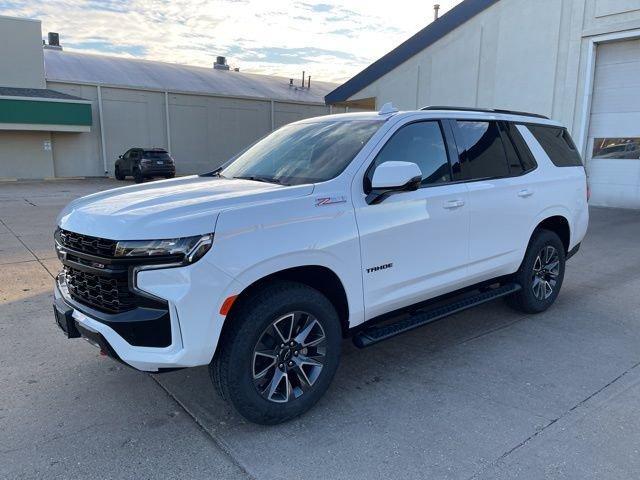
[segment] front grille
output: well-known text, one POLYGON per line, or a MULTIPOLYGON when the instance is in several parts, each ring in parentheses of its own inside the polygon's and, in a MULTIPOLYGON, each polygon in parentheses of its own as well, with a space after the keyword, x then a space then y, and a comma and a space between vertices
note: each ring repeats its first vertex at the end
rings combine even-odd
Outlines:
POLYGON ((59 287, 66 286, 61 292, 68 292, 68 302, 72 307, 84 312, 93 319, 106 325, 112 329, 131 345, 156 348, 169 346, 172 340, 170 315, 166 301, 136 294, 129 281, 133 268, 146 263, 161 263, 175 258, 158 257, 153 259, 127 259, 115 257, 116 241, 79 234, 58 228, 55 234, 58 255, 63 265, 63 270, 58 281, 59 287), (90 308, 89 312, 84 311, 83 306, 90 308))
POLYGON ((59 239, 63 246, 79 252, 106 257, 113 257, 115 253, 117 241, 105 239, 76 233, 66 230, 60 229, 59 234, 59 239))
POLYGON ((71 297, 83 304, 87 305, 101 311, 111 313, 119 313, 136 308, 135 297, 129 290, 127 276, 125 275, 120 278, 109 276, 103 276, 85 272, 66 265, 64 265, 64 272, 66 283, 71 297))

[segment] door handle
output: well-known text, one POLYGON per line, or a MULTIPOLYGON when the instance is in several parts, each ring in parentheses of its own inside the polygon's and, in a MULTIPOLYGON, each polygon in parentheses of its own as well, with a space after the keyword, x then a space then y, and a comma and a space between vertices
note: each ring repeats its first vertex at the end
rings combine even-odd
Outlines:
POLYGON ((448 209, 454 209, 459 208, 465 205, 465 201, 458 199, 454 200, 451 200, 447 201, 443 204, 443 208, 448 209))
POLYGON ((535 193, 533 191, 527 188, 522 190, 521 189, 518 193, 518 196, 522 198, 526 198, 531 196, 535 193))

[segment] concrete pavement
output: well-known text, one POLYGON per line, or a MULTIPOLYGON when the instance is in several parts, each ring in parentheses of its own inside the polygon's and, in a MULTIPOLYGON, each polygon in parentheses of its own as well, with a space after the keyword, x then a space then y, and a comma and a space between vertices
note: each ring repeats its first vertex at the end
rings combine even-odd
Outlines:
POLYGON ((0 478, 118 478, 134 476, 138 478, 391 478, 478 479, 509 478, 626 479, 640 477, 640 367, 640 216, 640 212, 593 208, 590 231, 580 253, 569 262, 562 293, 553 308, 539 316, 522 316, 497 301, 360 351, 345 340, 341 367, 330 390, 311 412, 289 423, 272 428, 245 423, 213 390, 205 367, 157 375, 137 373, 100 356, 87 342, 65 340, 54 326, 51 311, 51 281, 58 267, 51 239, 56 214, 67 201, 80 195, 118 184, 105 180, 0 183, 0 425, 0 478))

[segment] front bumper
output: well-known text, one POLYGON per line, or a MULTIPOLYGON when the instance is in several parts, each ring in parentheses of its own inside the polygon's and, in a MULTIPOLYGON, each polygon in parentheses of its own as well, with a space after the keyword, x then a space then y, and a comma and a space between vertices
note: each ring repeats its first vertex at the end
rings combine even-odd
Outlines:
POLYGON ((224 299, 239 292, 239 285, 207 260, 210 253, 191 266, 143 270, 137 273, 136 288, 166 302, 170 329, 170 342, 167 346, 155 347, 132 345, 123 334, 123 326, 105 320, 106 315, 74 300, 66 287, 63 275, 57 277, 54 292, 54 302, 62 309, 67 310, 79 334, 98 346, 106 354, 138 370, 153 372, 208 364, 213 357, 224 320, 219 311, 224 299))

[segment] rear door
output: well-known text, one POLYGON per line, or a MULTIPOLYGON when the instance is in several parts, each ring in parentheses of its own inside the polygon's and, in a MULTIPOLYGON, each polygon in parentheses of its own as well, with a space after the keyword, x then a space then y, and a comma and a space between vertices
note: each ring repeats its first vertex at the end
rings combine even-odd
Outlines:
POLYGON ((510 273, 517 269, 527 244, 531 225, 537 214, 536 198, 535 163, 524 166, 511 139, 518 131, 507 123, 491 120, 458 120, 450 122, 454 131, 460 159, 460 180, 467 182, 469 198, 470 232, 469 259, 469 277, 475 282, 510 273))
POLYGON ((129 173, 133 174, 134 167, 135 168, 138 164, 138 163, 142 156, 142 151, 138 149, 132 149, 130 152, 128 163, 129 173))
POLYGON ((448 156, 449 151, 441 122, 424 120, 403 125, 385 139, 384 145, 370 162, 363 167, 367 171, 361 176, 357 176, 353 186, 353 195, 360 238, 365 307, 367 319, 432 297, 456 289, 465 279, 468 256, 469 220, 466 185, 452 183, 452 174, 448 156), (418 190, 391 195, 379 204, 366 204, 366 188, 377 166, 388 161, 404 161, 417 163, 423 174, 422 186, 418 190))

